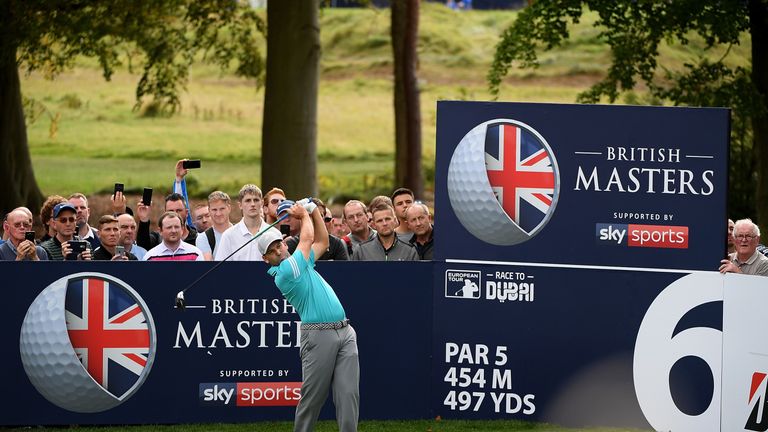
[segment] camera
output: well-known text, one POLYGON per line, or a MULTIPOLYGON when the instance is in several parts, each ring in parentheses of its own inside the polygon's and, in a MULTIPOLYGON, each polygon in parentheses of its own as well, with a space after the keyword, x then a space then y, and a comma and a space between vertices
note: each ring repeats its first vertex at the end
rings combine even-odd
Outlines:
POLYGON ((117 245, 116 247, 115 254, 117 256, 124 256, 125 254, 125 247, 121 245, 117 245))
POLYGON ((25 233, 25 239, 34 243, 35 241, 35 232, 33 231, 28 231, 26 232, 25 233))

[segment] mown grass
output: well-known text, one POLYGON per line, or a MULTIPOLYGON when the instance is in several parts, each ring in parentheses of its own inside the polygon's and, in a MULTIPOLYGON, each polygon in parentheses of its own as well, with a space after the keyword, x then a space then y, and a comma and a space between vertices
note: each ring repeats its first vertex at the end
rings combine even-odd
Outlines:
MULTIPOLYGON (((128 194, 141 194, 143 187, 152 187, 160 194, 165 195, 171 187, 173 180, 173 166, 165 160, 149 160, 120 158, 83 160, 76 156, 59 156, 48 155, 35 157, 36 174, 42 190, 50 190, 65 196, 79 190, 85 190, 94 193, 111 193, 115 182, 123 183, 128 194)), ((388 193, 394 168, 390 160, 375 160, 352 161, 319 161, 319 184, 324 192, 324 197, 341 199, 348 196, 348 189, 362 186, 373 192, 388 193)), ((259 182, 261 173, 259 164, 225 161, 204 161, 202 169, 191 171, 187 178, 189 192, 194 196, 206 196, 211 190, 222 190, 235 197, 242 184, 259 182)))
MULTIPOLYGON (((121 67, 107 83, 93 59, 79 59, 74 69, 49 82, 39 74, 22 76, 22 93, 37 102, 37 119, 28 126, 29 142, 36 176, 45 194, 79 191, 89 194, 110 190, 113 181, 123 181, 128 187, 161 186, 165 192, 176 160, 185 157, 202 159, 205 167, 194 174, 194 194, 200 198, 216 187, 230 191, 247 182, 260 183, 260 166, 263 93, 252 83, 205 64, 194 66, 186 91, 182 94, 181 111, 173 117, 147 117, 133 109, 138 76, 121 67)), ((320 15, 322 51, 318 117, 319 184, 322 197, 341 194, 366 198, 392 189, 394 130, 389 32, 389 10, 368 8, 352 9, 323 8, 320 15)), ((489 100, 485 79, 500 33, 515 19, 516 11, 453 11, 435 3, 422 3, 419 43, 423 150, 423 166, 434 166, 437 100, 489 100)), ((540 55, 541 66, 534 70, 513 70, 501 89, 499 101, 568 103, 605 73, 611 59, 593 24, 597 17, 589 13, 571 31, 571 39, 557 49, 540 55)), ((703 43, 694 37, 687 46, 662 46, 662 63, 666 69, 678 70, 702 51, 703 43)), ((733 47, 729 57, 739 64, 747 64, 749 43, 733 47)), ((622 100, 629 103, 646 102, 641 89, 622 100)))
MULTIPOLYGON (((486 432, 640 432, 640 429, 612 428, 570 428, 560 427, 543 423, 535 423, 512 420, 476 421, 442 420, 414 420, 410 421, 364 421, 359 424, 359 432, 465 432, 469 431, 486 432)), ((69 429, 79 432, 206 432, 210 431, 223 432, 275 432, 292 430, 292 422, 260 422, 247 424, 208 424, 174 425, 116 426, 74 427, 69 429)), ((322 421, 317 424, 316 432, 322 432, 338 431, 338 427, 334 421, 322 421)), ((35 427, 35 432, 61 431, 61 428, 35 427)), ((23 429, 6 429, 13 431, 23 429)))

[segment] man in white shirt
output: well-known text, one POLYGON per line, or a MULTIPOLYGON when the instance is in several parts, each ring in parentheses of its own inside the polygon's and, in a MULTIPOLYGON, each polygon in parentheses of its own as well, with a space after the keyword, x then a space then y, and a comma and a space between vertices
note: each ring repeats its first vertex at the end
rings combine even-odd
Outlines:
MULTIPOLYGON (((241 221, 225 231, 221 238, 221 242, 216 246, 215 260, 221 261, 243 245, 258 233, 264 226, 263 213, 262 192, 256 185, 246 184, 240 190, 238 196, 238 205, 243 215, 241 221)), ((256 242, 252 242, 229 259, 235 261, 263 261, 262 254, 258 249, 256 242)))
POLYGON ((227 193, 220 191, 215 191, 208 195, 208 206, 211 216, 213 222, 213 226, 202 232, 197 236, 196 242, 196 246, 203 252, 205 260, 210 261, 214 258, 218 245, 220 244, 223 233, 234 225, 230 221, 229 217, 231 210, 231 199, 227 193))
POLYGON ((175 212, 169 211, 161 216, 159 220, 160 233, 162 240, 159 244, 148 251, 142 260, 147 261, 204 261, 202 252, 195 246, 181 240, 182 236, 182 220, 180 215, 175 212))

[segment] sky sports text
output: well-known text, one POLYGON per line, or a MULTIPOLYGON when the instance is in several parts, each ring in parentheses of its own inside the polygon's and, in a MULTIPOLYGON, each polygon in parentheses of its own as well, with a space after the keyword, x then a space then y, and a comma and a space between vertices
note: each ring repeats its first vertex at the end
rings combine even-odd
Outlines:
POLYGON ((599 245, 622 245, 630 247, 665 248, 688 249, 689 228, 685 226, 671 226, 603 223, 596 223, 596 240, 599 245))
POLYGON ((272 406, 296 406, 301 398, 301 382, 249 382, 245 383, 199 383, 199 402, 201 406, 210 406, 235 405, 239 407, 272 406))

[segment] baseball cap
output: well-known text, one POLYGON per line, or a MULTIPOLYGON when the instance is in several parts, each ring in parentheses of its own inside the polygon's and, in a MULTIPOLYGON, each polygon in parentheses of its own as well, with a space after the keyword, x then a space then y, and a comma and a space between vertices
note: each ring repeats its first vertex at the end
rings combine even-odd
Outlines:
POLYGON ((281 216, 283 212, 285 212, 292 207, 295 203, 294 201, 287 199, 281 202, 278 206, 276 210, 276 215, 281 216))
POLYGON ((280 231, 272 227, 265 232, 257 239, 257 247, 262 256, 266 254, 267 250, 272 243, 279 240, 282 241, 283 237, 280 231))
POLYGON ((74 206, 68 203, 60 203, 55 206, 53 210, 53 218, 58 218, 59 215, 62 211, 66 210, 70 210, 75 213, 77 212, 74 206))

